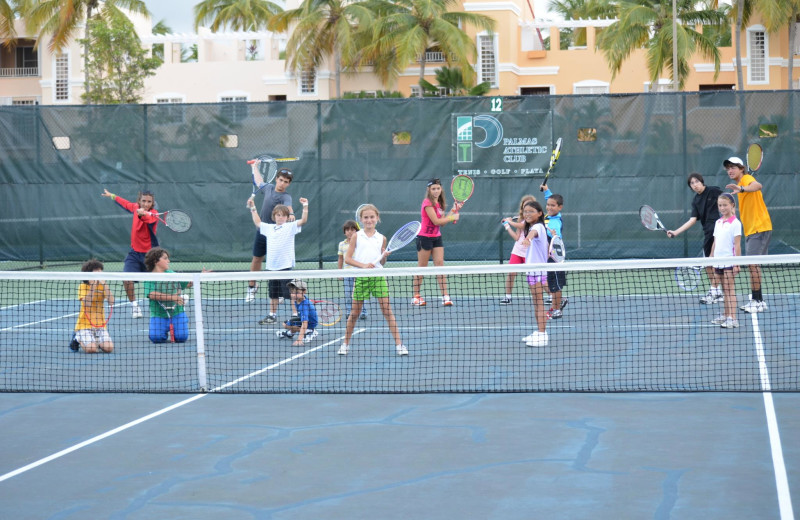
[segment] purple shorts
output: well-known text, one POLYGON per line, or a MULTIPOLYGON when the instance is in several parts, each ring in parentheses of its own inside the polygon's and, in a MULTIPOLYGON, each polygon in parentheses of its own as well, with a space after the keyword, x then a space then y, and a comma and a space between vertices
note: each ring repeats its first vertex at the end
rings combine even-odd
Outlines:
POLYGON ((547 276, 544 274, 538 274, 536 275, 527 275, 527 281, 530 286, 541 284, 547 284, 547 276))

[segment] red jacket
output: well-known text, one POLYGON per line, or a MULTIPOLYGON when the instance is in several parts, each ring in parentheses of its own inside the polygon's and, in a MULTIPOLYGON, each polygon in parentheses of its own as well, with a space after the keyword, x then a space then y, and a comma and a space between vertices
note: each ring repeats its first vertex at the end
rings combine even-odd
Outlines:
POLYGON ((155 209, 151 209, 147 215, 140 216, 136 213, 139 208, 139 204, 130 202, 119 196, 115 196, 114 200, 122 207, 133 214, 133 218, 131 230, 131 247, 135 252, 146 253, 153 247, 158 246, 158 241, 156 237, 157 225, 159 220, 155 209))

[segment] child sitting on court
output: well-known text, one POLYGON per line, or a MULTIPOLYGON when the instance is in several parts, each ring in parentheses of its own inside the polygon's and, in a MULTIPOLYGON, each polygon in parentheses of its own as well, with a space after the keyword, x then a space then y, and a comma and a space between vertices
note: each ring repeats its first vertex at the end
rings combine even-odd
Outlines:
MULTIPOLYGON (((548 245, 552 240, 553 236, 559 236, 563 239, 562 231, 563 225, 561 212, 563 208, 563 196, 559 194, 553 194, 545 183, 540 187, 543 188, 546 202, 546 207, 545 226, 547 231, 548 245)), ((557 319, 562 318, 564 308, 568 302, 568 298, 562 298, 562 289, 566 284, 566 273, 562 271, 548 271, 547 278, 548 283, 547 287, 551 297, 551 306, 547 314, 548 319, 557 319)), ((548 256, 548 263, 554 263, 554 260, 548 256)))
MULTIPOLYGON (((298 199, 303 206, 303 212, 300 220, 289 222, 291 211, 287 206, 280 204, 273 207, 272 216, 275 224, 263 223, 252 199, 247 204, 250 209, 253 222, 267 240, 267 252, 265 269, 271 271, 284 271, 294 269, 295 263, 294 236, 300 232, 308 217, 308 200, 302 197, 298 199)), ((268 315, 258 322, 261 325, 277 322, 277 310, 279 303, 279 298, 289 299, 287 280, 274 280, 269 280, 270 311, 268 315)))
MULTIPOLYGON (((104 301, 108 301, 109 305, 113 305, 114 297, 107 284, 98 280, 86 280, 80 283, 78 294, 81 306, 72 341, 69 346, 72 351, 77 352, 82 346, 85 353, 96 353, 100 351, 108 353, 113 351, 114 346, 107 329, 107 321, 110 316, 105 316, 104 301)), ((81 272, 102 272, 104 268, 103 263, 91 258, 82 265, 81 272)))
POLYGON ((295 279, 288 282, 287 286, 290 292, 291 298, 297 309, 297 315, 286 321, 284 325, 286 330, 278 330, 276 333, 279 338, 291 338, 297 333, 298 339, 292 343, 295 346, 300 346, 313 340, 317 335, 316 328, 318 324, 318 318, 316 310, 312 302, 306 297, 307 285, 303 280, 295 279))

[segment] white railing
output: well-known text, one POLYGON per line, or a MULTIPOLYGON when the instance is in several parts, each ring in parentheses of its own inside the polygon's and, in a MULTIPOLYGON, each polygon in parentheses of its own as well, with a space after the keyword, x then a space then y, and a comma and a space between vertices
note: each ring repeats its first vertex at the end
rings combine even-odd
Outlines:
MULTIPOLYGON (((445 57, 443 52, 425 52, 425 63, 442 63, 446 61, 445 57)), ((416 62, 422 62, 422 55, 417 55, 416 62)))
POLYGON ((0 77, 35 77, 39 76, 39 67, 14 67, 12 68, 0 68, 0 77))

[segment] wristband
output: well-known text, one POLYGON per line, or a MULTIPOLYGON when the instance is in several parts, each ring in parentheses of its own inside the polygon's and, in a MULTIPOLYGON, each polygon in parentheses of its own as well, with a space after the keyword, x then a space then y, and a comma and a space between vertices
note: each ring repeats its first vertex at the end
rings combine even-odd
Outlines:
POLYGON ((254 207, 253 207, 249 209, 251 210, 249 211, 253 212, 257 212, 256 208, 254 207))
POLYGON ((303 206, 304 207, 308 207, 308 203, 304 203, 303 206))
POLYGON ((744 186, 740 186, 740 193, 744 193, 745 191, 744 186))

